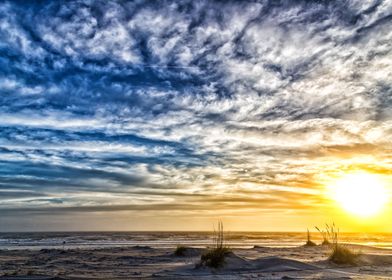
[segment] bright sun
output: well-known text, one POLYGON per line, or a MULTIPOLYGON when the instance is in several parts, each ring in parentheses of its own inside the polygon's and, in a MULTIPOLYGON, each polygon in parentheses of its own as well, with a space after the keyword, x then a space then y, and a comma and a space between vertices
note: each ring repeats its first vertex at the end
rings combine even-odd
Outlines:
POLYGON ((377 175, 365 173, 354 173, 352 174, 348 174, 338 180, 331 186, 333 198, 348 212, 362 217, 368 217, 373 216, 381 212, 381 211, 388 200, 388 192, 385 186, 385 184, 377 175))

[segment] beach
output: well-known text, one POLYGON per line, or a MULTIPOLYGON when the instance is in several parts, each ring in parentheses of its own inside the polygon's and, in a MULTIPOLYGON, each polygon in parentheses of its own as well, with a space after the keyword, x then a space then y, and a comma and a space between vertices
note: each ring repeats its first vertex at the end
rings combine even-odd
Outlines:
MULTIPOLYGON (((27 249, 8 248, 0 250, 0 279, 147 279, 392 279, 392 250, 388 248, 381 248, 365 245, 344 245, 354 252, 358 253, 358 259, 355 265, 337 265, 328 260, 331 249, 329 245, 305 246, 301 245, 283 246, 262 246, 258 245, 250 246, 247 241, 246 246, 239 246, 231 248, 231 252, 227 254, 224 265, 218 269, 199 266, 201 254, 206 250, 206 246, 186 246, 180 257, 175 254, 175 246, 161 245, 150 246, 144 245, 102 246, 83 246, 73 247, 66 244, 62 249, 60 244, 54 248, 31 247, 27 249)), ((174 243, 176 234, 167 234, 174 243)), ((98 236, 96 241, 102 238, 102 234, 98 236)), ((194 234, 194 238, 198 236, 200 241, 200 235, 194 234)), ((88 234, 90 240, 93 234, 88 234)), ((36 240, 36 244, 43 244, 36 240)), ((176 236, 184 236, 183 233, 176 236)), ((50 236, 45 238, 54 239, 50 236)))

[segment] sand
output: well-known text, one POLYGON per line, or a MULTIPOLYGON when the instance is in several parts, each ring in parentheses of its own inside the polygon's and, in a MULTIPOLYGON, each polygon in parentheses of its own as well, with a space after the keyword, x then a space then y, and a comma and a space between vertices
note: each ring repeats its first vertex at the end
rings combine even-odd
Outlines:
POLYGON ((185 252, 184 256, 179 257, 174 255, 174 248, 164 249, 156 249, 144 246, 121 248, 99 249, 46 250, 34 251, 24 250, 0 251, 0 279, 24 279, 28 280, 59 279, 196 279, 315 279, 392 279, 392 250, 381 249, 363 246, 350 245, 352 249, 360 253, 357 265, 336 265, 326 260, 330 249, 326 246, 285 248, 276 248, 258 247, 246 249, 235 249, 227 256, 225 265, 221 269, 195 268, 204 249, 191 249, 185 252))

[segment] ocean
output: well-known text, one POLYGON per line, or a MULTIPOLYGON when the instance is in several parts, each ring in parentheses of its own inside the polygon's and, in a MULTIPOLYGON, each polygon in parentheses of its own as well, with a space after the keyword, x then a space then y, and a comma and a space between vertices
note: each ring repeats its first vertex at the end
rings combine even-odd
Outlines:
MULTIPOLYGON (((28 249, 32 250, 49 249, 65 249, 88 248, 94 249, 101 248, 136 246, 147 246, 155 248, 172 248, 178 245, 201 247, 210 246, 213 242, 213 236, 211 232, 35 232, 9 233, 0 233, 0 250, 17 250, 28 249)), ((226 244, 233 248, 250 248, 256 245, 260 246, 275 247, 293 247, 303 245, 306 240, 306 233, 280 232, 226 232, 226 244)), ((344 243, 351 243, 392 249, 392 233, 340 233, 340 241, 344 243)), ((318 233, 312 233, 312 240, 318 243, 322 242, 321 237, 318 233)))

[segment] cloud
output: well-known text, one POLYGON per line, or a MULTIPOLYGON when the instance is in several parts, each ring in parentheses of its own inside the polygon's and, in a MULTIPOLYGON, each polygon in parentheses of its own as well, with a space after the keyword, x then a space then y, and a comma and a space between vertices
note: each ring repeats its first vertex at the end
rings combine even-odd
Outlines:
POLYGON ((321 201, 323 184, 320 174, 334 175, 338 170, 360 168, 382 173, 391 167, 389 146, 392 140, 391 41, 391 4, 387 1, 316 1, 249 1, 197 1, 127 2, 105 1, 76 1, 68 4, 46 1, 26 3, 8 1, 0 4, 0 187, 0 209, 39 211, 47 209, 91 211, 134 211, 176 209, 188 214, 201 209, 212 210, 215 204, 225 210, 239 208, 252 214, 258 209, 309 209, 321 201), (269 197, 252 199, 260 191, 269 197))

